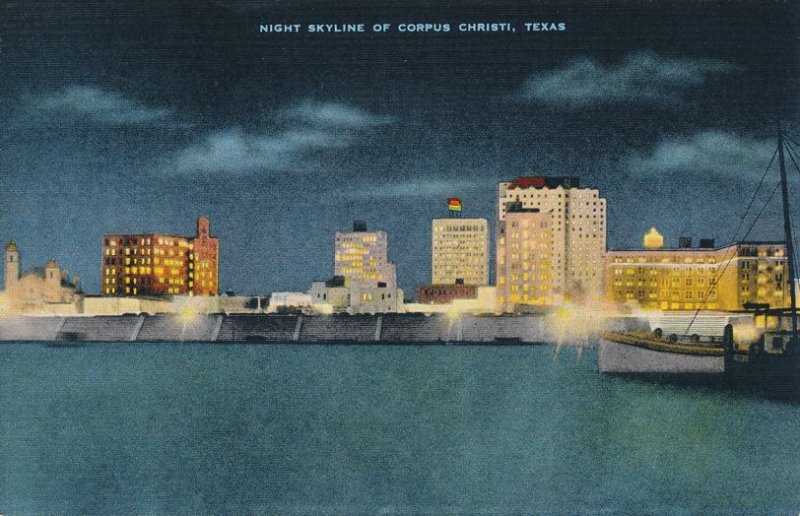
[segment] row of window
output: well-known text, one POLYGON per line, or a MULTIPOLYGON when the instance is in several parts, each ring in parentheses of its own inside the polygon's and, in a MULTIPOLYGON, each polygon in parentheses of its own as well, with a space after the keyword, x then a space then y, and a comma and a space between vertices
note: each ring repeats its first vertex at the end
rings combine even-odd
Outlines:
MULTIPOLYGON (((461 233, 465 232, 482 233, 487 233, 487 226, 473 225, 434 225, 434 232, 441 233, 445 233, 456 232, 461 233)), ((480 237, 478 234, 476 237, 480 237)))

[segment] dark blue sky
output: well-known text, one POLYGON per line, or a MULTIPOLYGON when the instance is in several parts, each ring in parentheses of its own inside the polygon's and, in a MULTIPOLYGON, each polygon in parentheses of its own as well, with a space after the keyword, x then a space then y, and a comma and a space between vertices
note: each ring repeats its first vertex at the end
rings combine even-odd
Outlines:
MULTIPOLYGON (((729 241, 774 149, 774 116, 780 111, 790 135, 798 136, 798 5, 784 2, 618 2, 586 8, 564 2, 480 7, 475 3, 387 4, 255 2, 115 2, 112 8, 93 2, 9 2, 0 7, 0 192, 0 239, 18 241, 26 269, 51 257, 82 277, 86 291, 99 289, 100 238, 103 233, 157 231, 191 235, 197 215, 208 214, 221 241, 221 287, 245 293, 306 289, 310 281, 332 274, 333 232, 349 228, 354 218, 390 233, 390 256, 397 264, 400 285, 408 291, 430 279, 430 218, 445 215, 445 198, 458 195, 465 201, 465 214, 494 220, 496 183, 522 175, 574 175, 609 199, 609 247, 637 246, 644 231, 655 224, 673 245, 680 234, 729 241), (259 23, 392 23, 395 30, 381 34, 258 34, 259 23), (461 34, 455 25, 469 21, 512 22, 517 33, 461 34), (451 23, 450 33, 407 34, 396 31, 397 23, 451 23), (566 22, 564 32, 525 33, 523 22, 566 22)), ((772 204, 750 238, 780 238, 777 203, 772 204)), ((759 209, 778 177, 774 170, 755 204, 759 209)))

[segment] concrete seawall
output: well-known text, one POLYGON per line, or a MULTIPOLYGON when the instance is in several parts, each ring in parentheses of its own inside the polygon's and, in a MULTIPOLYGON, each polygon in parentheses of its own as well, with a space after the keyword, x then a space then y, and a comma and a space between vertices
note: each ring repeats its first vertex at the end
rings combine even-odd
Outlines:
POLYGON ((540 343, 548 340, 543 316, 492 316, 484 317, 468 316, 454 317, 439 315, 427 316, 420 314, 339 315, 314 315, 218 314, 185 316, 184 315, 147 315, 51 317, 18 316, 0 317, 0 341, 77 342, 101 341, 112 342, 238 342, 309 343, 332 342, 381 343, 414 343, 435 342, 458 343, 540 343))

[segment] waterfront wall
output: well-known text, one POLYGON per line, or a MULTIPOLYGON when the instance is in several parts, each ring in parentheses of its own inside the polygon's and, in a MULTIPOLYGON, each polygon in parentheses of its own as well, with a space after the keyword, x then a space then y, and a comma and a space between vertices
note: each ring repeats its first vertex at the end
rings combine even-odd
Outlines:
POLYGON ((412 314, 357 315, 316 315, 218 314, 182 315, 160 314, 155 315, 97 316, 18 316, 0 317, 0 341, 67 341, 172 342, 189 341, 212 342, 272 342, 279 343, 302 342, 416 343, 434 342, 465 343, 536 343, 549 341, 543 316, 453 316, 412 314))

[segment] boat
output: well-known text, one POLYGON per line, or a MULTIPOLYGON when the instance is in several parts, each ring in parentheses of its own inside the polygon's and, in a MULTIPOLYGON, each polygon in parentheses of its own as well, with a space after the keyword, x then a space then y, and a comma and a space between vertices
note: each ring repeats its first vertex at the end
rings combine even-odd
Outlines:
POLYGON ((654 332, 635 330, 623 332, 607 331, 601 332, 598 348, 598 362, 600 371, 604 373, 631 374, 654 374, 671 375, 676 374, 723 375, 726 368, 726 348, 732 344, 732 326, 728 324, 726 332, 731 334, 716 342, 714 337, 692 339, 685 341, 672 334, 665 339, 659 328, 654 332))
MULTIPOLYGON (((600 333, 598 341, 598 364, 600 372, 610 374, 656 376, 667 378, 686 378, 698 376, 776 386, 783 390, 796 394, 800 378, 800 340, 798 336, 797 303, 795 287, 794 253, 784 153, 784 136, 778 123, 778 147, 776 151, 780 167, 783 214, 784 243, 786 247, 788 278, 791 307, 771 309, 767 306, 745 307, 747 317, 752 318, 750 327, 757 332, 739 336, 734 329, 736 322, 731 320, 720 334, 699 335, 690 329, 700 315, 699 307, 683 332, 667 334, 662 327, 648 328, 642 327, 609 329, 600 333)), ((793 163, 798 165, 790 152, 793 163)))

